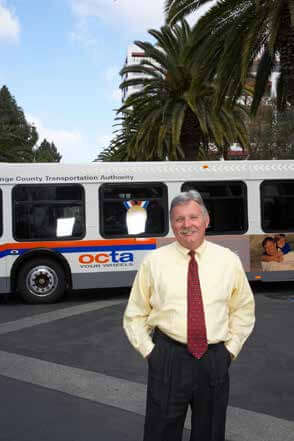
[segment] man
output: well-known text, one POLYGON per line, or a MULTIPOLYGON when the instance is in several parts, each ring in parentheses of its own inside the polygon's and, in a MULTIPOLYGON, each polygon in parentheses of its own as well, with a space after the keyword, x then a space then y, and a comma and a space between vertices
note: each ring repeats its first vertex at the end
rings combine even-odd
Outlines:
POLYGON ((262 242, 262 246, 264 250, 264 253, 263 253, 261 258, 262 262, 274 262, 272 261, 279 262, 283 262, 283 254, 281 250, 277 247, 277 243, 275 239, 269 236, 267 236, 262 242))
POLYGON ((205 240, 205 231, 209 223, 209 216, 200 194, 194 190, 178 195, 171 203, 170 218, 176 242, 156 250, 147 255, 136 276, 124 318, 124 328, 131 343, 148 361, 149 372, 148 377, 146 416, 145 420, 144 441, 181 441, 188 404, 191 406, 192 413, 190 441, 225 441, 225 422, 229 391, 229 377, 228 372, 231 359, 237 356, 254 326, 254 299, 239 258, 230 250, 205 240), (150 336, 154 329, 153 340, 150 336))

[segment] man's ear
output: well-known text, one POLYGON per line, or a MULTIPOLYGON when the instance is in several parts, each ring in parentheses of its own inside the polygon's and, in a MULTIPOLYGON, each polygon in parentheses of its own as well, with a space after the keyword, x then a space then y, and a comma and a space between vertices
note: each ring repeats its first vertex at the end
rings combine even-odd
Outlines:
POLYGON ((205 228, 208 228, 210 222, 210 218, 208 214, 207 214, 205 222, 205 228))

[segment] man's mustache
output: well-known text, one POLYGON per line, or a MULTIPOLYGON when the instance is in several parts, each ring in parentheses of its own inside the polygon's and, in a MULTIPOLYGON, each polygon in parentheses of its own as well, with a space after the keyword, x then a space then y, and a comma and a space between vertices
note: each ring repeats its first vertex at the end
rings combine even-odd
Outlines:
POLYGON ((181 229, 180 232, 180 234, 189 234, 194 233, 199 231, 199 230, 195 228, 189 229, 191 228, 184 228, 186 229, 181 229))

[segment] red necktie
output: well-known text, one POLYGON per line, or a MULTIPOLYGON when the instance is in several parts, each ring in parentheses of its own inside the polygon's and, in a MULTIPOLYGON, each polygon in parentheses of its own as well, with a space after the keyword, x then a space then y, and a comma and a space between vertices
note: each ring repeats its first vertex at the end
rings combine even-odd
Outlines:
POLYGON ((207 341, 205 321, 204 311, 202 299, 201 290, 198 273, 198 266, 194 256, 195 256, 195 251, 190 250, 189 254, 191 257, 188 269, 188 349, 191 354, 199 360, 207 350, 208 346, 207 341))

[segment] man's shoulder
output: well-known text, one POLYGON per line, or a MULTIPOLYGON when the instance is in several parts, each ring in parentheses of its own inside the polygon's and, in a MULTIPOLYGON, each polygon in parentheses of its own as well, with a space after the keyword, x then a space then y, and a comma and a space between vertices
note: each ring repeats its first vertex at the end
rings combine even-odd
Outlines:
POLYGON ((234 260, 239 258, 238 257, 237 254, 234 252, 229 248, 210 241, 208 240, 206 240, 206 249, 207 253, 212 253, 215 255, 220 257, 225 256, 234 260))
POLYGON ((148 253, 148 254, 146 257, 146 259, 151 260, 155 260, 163 258, 165 256, 170 255, 175 252, 176 252, 176 243, 174 240, 173 242, 166 245, 161 246, 155 249, 148 253))

